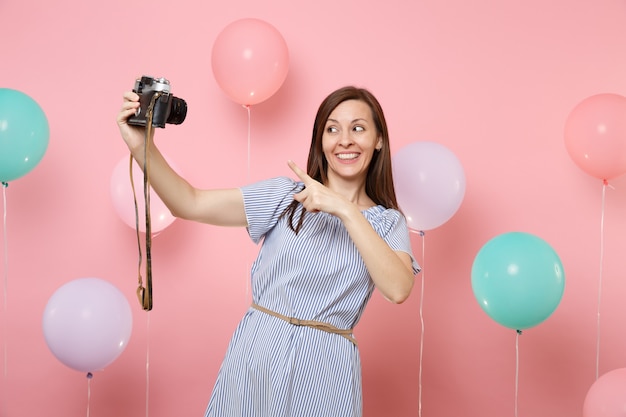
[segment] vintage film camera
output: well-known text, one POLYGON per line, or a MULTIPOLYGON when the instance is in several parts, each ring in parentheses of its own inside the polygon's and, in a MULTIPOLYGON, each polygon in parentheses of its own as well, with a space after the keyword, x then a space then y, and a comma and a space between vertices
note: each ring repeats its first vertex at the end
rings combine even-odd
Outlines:
POLYGON ((171 94, 170 84, 168 80, 164 78, 155 78, 145 75, 136 80, 133 91, 140 96, 140 106, 135 115, 128 118, 128 124, 139 126, 146 126, 147 122, 147 117, 146 113, 154 95, 160 93, 154 104, 152 119, 152 126, 161 128, 165 128, 165 123, 174 124, 181 124, 185 119, 187 111, 187 106, 185 100, 176 97, 171 94))

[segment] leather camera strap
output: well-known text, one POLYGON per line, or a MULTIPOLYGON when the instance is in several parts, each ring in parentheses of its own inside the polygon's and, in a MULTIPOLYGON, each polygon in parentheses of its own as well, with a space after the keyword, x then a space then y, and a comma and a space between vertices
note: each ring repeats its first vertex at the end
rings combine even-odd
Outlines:
POLYGON ((146 123, 144 143, 143 185, 145 208, 145 251, 146 255, 145 264, 145 271, 146 285, 144 286, 142 277, 141 268, 143 262, 142 255, 142 247, 139 226, 139 214, 133 176, 133 158, 131 154, 129 166, 131 186, 133 193, 135 211, 136 227, 136 232, 138 247, 138 278, 137 297, 144 311, 149 311, 153 308, 152 285, 151 242, 152 235, 151 230, 150 203, 150 182, 149 178, 150 170, 149 146, 153 128, 152 123, 154 105, 162 93, 156 92, 152 97, 146 113, 146 123))

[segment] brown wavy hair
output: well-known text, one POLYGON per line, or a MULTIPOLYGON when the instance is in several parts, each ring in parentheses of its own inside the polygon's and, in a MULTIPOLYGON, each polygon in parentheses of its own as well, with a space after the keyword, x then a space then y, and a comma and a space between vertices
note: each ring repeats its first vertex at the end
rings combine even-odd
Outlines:
MULTIPOLYGON (((320 105, 315 118, 307 164, 307 175, 323 184, 327 184, 327 175, 328 163, 322 149, 322 138, 327 120, 334 109, 340 104, 349 100, 357 100, 366 103, 371 110, 373 120, 378 134, 382 140, 382 146, 380 150, 374 153, 367 172, 365 187, 366 194, 377 204, 389 208, 399 210, 393 182, 389 136, 387 125, 381 105, 373 94, 366 89, 352 86, 345 86, 329 94, 320 105)), ((305 212, 304 206, 301 209, 298 223, 294 226, 294 217, 299 203, 295 199, 285 210, 281 216, 288 216, 290 228, 297 233, 302 228, 305 212)))

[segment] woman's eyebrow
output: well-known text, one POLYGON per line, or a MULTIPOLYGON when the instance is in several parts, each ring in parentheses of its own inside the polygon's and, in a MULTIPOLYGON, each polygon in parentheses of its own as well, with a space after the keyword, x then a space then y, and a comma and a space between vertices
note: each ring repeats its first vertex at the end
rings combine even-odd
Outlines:
MULTIPOLYGON (((357 118, 353 120, 352 119, 351 123, 360 122, 358 121, 367 122, 367 119, 363 118, 357 118)), ((330 118, 328 119, 327 120, 327 124, 328 122, 339 123, 339 121, 331 118, 330 118)))

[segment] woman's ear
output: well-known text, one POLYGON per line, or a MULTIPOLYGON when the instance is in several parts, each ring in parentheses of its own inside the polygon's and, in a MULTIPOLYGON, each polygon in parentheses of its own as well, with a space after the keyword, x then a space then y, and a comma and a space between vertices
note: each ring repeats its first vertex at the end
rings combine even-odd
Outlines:
POLYGON ((379 151, 381 150, 383 145, 383 141, 381 136, 379 136, 375 147, 376 150, 379 151))

